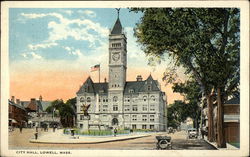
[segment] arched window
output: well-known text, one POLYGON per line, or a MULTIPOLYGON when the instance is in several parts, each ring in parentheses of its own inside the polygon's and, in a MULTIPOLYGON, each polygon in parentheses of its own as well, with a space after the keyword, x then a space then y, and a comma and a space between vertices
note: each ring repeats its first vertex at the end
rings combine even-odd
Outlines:
POLYGON ((82 98, 81 96, 80 101, 80 102, 84 102, 85 101, 83 96, 82 98))
POLYGON ((152 90, 151 89, 151 85, 148 85, 148 91, 152 90))
POLYGON ((155 96, 152 95, 151 98, 152 101, 155 101, 155 99, 156 101, 155 96))
POLYGON ((147 101, 147 96, 143 96, 143 101, 147 101))
POLYGON ((91 102, 91 98, 89 96, 87 99, 87 102, 91 102))
POLYGON ((118 97, 116 96, 113 97, 113 102, 117 102, 118 101, 118 97))

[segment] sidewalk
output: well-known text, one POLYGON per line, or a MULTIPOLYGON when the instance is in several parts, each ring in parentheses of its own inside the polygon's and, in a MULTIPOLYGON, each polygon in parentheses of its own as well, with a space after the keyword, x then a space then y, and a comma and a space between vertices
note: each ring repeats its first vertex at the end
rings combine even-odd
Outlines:
POLYGON ((34 139, 34 137, 29 140, 32 143, 41 143, 60 144, 92 144, 109 142, 118 141, 128 140, 133 139, 151 136, 150 134, 135 134, 137 133, 126 135, 117 135, 116 137, 112 136, 87 136, 75 135, 73 138, 71 135, 63 134, 63 130, 56 130, 56 132, 48 132, 38 136, 38 140, 34 139))
POLYGON ((206 136, 205 135, 204 139, 206 142, 214 146, 216 149, 221 150, 238 150, 240 149, 236 147, 232 145, 231 145, 228 143, 226 143, 226 146, 228 147, 224 148, 218 148, 216 142, 210 142, 208 141, 206 136))

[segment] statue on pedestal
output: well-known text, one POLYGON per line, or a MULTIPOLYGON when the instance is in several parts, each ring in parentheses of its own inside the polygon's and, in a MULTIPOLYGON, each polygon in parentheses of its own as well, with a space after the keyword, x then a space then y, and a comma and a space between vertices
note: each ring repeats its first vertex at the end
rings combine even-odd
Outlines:
POLYGON ((83 113, 84 114, 83 119, 83 126, 82 130, 84 131, 88 131, 89 129, 89 123, 90 117, 88 113, 88 110, 90 106, 90 104, 86 105, 88 104, 84 104, 82 107, 83 113))
POLYGON ((84 116, 89 116, 88 111, 88 110, 90 106, 90 104, 86 105, 88 104, 84 104, 82 107, 84 114, 84 116))

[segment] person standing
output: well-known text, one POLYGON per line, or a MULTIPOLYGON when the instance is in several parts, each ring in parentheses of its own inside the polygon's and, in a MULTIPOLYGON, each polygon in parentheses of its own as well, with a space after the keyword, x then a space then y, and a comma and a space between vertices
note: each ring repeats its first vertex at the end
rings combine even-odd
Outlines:
POLYGON ((116 127, 114 130, 114 135, 116 138, 117 131, 116 127))
POLYGON ((20 133, 22 133, 22 125, 20 125, 19 130, 20 128, 20 133))

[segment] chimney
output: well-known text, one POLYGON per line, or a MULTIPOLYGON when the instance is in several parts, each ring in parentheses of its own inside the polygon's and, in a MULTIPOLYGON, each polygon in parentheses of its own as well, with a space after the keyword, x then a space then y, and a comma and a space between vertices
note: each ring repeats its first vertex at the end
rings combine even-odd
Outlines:
POLYGON ((142 81, 142 76, 141 75, 137 75, 136 80, 138 81, 142 81))
POLYGON ((39 101, 42 102, 42 96, 40 94, 39 101))
POLYGON ((107 80, 105 76, 104 80, 105 84, 107 80))
POLYGON ((36 99, 35 98, 31 98, 31 103, 36 103, 36 99))
POLYGON ((20 100, 21 99, 16 99, 16 104, 21 105, 20 100))
POLYGON ((12 96, 11 99, 11 101, 15 103, 15 96, 12 96))

